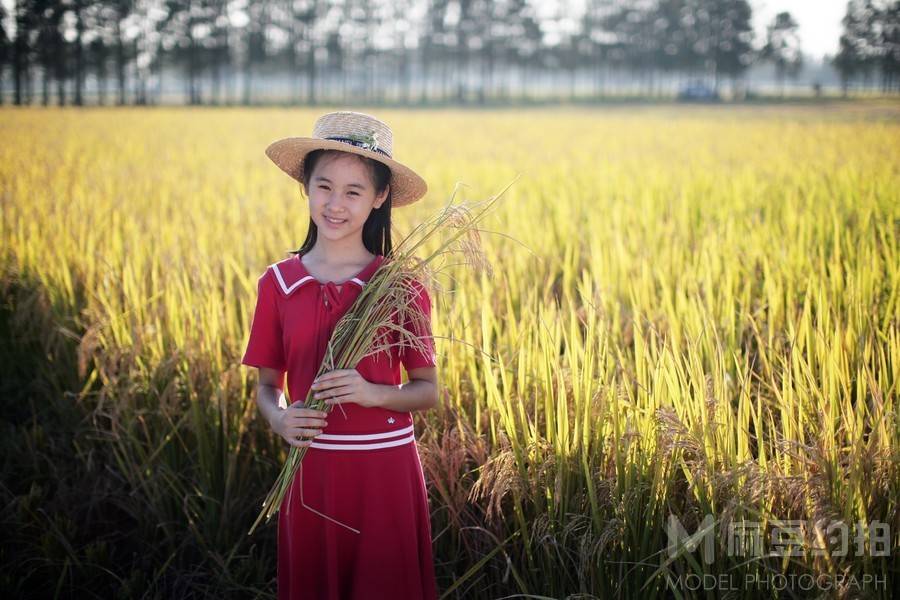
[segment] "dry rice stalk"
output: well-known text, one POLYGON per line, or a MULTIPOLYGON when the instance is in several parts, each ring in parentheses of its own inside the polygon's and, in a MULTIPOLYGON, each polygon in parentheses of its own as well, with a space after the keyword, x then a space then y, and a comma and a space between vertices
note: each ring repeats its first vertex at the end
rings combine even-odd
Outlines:
MULTIPOLYGON (((378 268, 351 307, 337 323, 327 346, 325 355, 316 377, 333 370, 354 368, 364 357, 393 348, 413 348, 419 351, 428 351, 425 338, 419 335, 426 324, 425 317, 413 300, 421 285, 436 287, 434 264, 437 258, 448 254, 459 253, 476 269, 487 266, 479 241, 476 225, 518 178, 518 176, 497 194, 482 202, 454 205, 456 189, 445 207, 421 223, 399 242, 378 268), (421 259, 415 255, 431 240, 439 240, 438 249, 421 259), (400 341, 391 342, 391 332, 396 333, 400 341), (411 331, 403 325, 408 322, 412 324, 411 331)), ((264 518, 267 522, 277 511, 308 448, 292 446, 281 471, 263 503, 262 510, 250 530, 250 535, 264 518)), ((323 399, 314 399, 311 389, 307 394, 304 405, 310 409, 330 412, 334 405, 326 405, 323 399)))

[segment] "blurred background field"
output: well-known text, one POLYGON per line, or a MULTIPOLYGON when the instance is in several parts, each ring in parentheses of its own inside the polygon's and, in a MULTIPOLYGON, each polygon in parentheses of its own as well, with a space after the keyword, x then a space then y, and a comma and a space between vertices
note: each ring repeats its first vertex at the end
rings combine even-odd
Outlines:
MULTIPOLYGON (((513 593, 608 598, 708 597, 707 592, 678 587, 686 574, 732 574, 738 581, 777 574, 848 575, 827 594, 856 598, 850 577, 876 576, 862 593, 889 599, 900 571, 900 416, 897 384, 900 368, 900 105, 895 99, 777 106, 618 106, 487 110, 362 108, 394 127, 396 157, 417 169, 430 184, 425 200, 394 212, 397 237, 448 201, 485 200, 520 175, 485 223, 481 239, 493 272, 477 274, 461 265, 447 265, 433 312, 442 395, 440 408, 416 415, 417 439, 429 490, 439 585, 448 597, 494 598, 513 593), (786 557, 728 556, 724 529, 717 529, 713 564, 688 551, 668 562, 666 522, 674 514, 692 533, 708 514, 726 522, 803 520, 806 548, 819 544, 829 521, 889 523, 890 533, 841 552, 786 557)), ((261 270, 301 245, 309 215, 297 185, 263 156, 269 141, 309 133, 318 114, 339 108, 99 108, 84 110, 25 107, 0 110, 0 253, 3 530, 1 588, 18 595, 108 597, 254 597, 274 594, 275 527, 245 535, 286 451, 255 415, 253 370, 240 366, 261 270)), ((777 596, 771 588, 743 586, 732 597, 777 596)), ((793 588, 796 598, 823 592, 793 588)))

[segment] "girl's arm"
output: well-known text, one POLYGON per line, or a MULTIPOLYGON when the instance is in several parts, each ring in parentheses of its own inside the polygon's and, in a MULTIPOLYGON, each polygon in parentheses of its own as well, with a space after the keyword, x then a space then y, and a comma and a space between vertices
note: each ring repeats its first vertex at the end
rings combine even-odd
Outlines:
POLYGON ((260 412, 268 424, 272 427, 273 421, 282 409, 278 405, 278 401, 282 393, 285 372, 273 369, 260 367, 259 372, 256 401, 260 412))
POLYGON ((378 406, 384 408, 401 412, 408 412, 433 408, 438 402, 438 391, 437 371, 436 367, 428 366, 408 370, 409 381, 399 385, 391 385, 387 384, 379 386, 378 406))
POLYGON ((302 440, 303 437, 312 438, 322 433, 321 429, 327 425, 326 419, 327 413, 307 408, 299 401, 284 409, 277 405, 283 389, 284 371, 261 367, 259 371, 259 380, 256 399, 259 410, 273 431, 284 438, 291 446, 310 446, 312 439, 302 440))

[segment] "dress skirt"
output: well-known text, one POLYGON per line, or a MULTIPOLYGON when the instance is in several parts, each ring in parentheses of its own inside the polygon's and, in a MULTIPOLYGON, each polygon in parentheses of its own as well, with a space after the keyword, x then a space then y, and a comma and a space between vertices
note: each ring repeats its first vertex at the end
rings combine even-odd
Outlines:
POLYGON ((278 596, 280 600, 318 600, 437 599, 431 542, 430 516, 423 472, 411 425, 405 430, 373 436, 317 436, 308 448, 282 504, 278 520, 278 596), (322 440, 322 437, 346 439, 338 441, 322 440), (346 441, 352 437, 375 438, 346 441), (352 444, 359 448, 347 449, 352 444))

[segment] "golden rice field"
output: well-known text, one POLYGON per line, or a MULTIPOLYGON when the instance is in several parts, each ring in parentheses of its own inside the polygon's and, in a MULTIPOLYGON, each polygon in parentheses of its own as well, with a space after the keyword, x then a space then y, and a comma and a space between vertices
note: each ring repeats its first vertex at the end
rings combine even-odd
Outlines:
MULTIPOLYGON (((842 104, 724 107, 630 106, 464 110, 365 109, 394 126, 396 157, 420 171, 431 187, 425 201, 397 209, 395 240, 444 203, 485 200, 516 179, 484 223, 481 239, 492 273, 447 263, 433 310, 443 404, 415 417, 418 443, 430 496, 438 586, 447 598, 551 597, 556 598, 890 598, 900 571, 900 102, 883 100, 842 104), (756 524, 763 549, 736 543, 730 524, 756 524), (700 546, 667 546, 673 516, 700 546), (772 534, 797 524, 792 543, 772 534)), ((260 272, 304 241, 309 215, 298 187, 263 156, 265 146, 279 137, 308 134, 322 109, 1 109, 0 114, 0 281, 2 344, 3 545, 0 590, 35 597, 270 597, 274 594, 275 538, 272 524, 248 538, 247 532, 287 450, 255 414, 255 370, 240 366, 260 272)))

